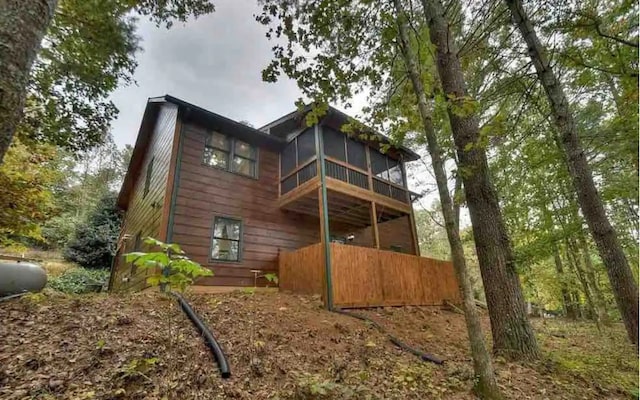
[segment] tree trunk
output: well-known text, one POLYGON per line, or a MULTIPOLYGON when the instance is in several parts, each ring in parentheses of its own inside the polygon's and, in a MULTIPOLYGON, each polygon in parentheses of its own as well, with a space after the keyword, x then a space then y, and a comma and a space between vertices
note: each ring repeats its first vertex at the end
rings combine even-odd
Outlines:
POLYGON ((562 301, 564 306, 566 317, 570 319, 577 319, 578 315, 575 304, 572 299, 567 285, 566 278, 563 268, 562 261, 558 248, 554 243, 554 261, 557 274, 560 281, 562 301))
POLYGON ((58 0, 0 0, 0 164, 12 141, 13 135, 22 115, 30 71, 43 37, 53 15, 58 0))
POLYGON ((540 355, 533 330, 527 317, 521 285, 515 266, 515 262, 510 242, 500 209, 496 190, 491 180, 485 151, 479 144, 479 121, 475 115, 466 115, 460 111, 462 105, 468 98, 462 69, 440 0, 422 0, 426 20, 430 30, 431 40, 437 51, 437 67, 444 92, 448 102, 448 113, 458 157, 459 168, 463 181, 466 200, 470 213, 475 243, 485 290, 494 344, 494 352, 512 359, 537 359, 540 355))
POLYGON ((610 322, 609 321, 605 300, 596 278, 596 274, 595 267, 592 262, 590 257, 588 245, 584 237, 580 234, 579 241, 580 249, 585 266, 585 271, 587 280, 594 294, 594 299, 599 321, 606 325, 610 322))
POLYGON ((580 263, 579 256, 576 251, 575 246, 568 240, 566 240, 566 248, 565 246, 567 260, 577 277, 582 287, 587 302, 588 312, 590 316, 596 323, 598 329, 600 332, 600 325, 597 312, 591 291, 586 279, 585 273, 580 263))
POLYGON ((432 122, 430 109, 428 103, 416 57, 411 48, 404 9, 399 0, 393 0, 397 14, 401 53, 417 99, 419 112, 421 117, 438 189, 445 226, 451 251, 454 268, 463 299, 463 306, 475 372, 478 379, 474 390, 481 399, 503 399, 495 380, 494 370, 490 356, 485 346, 484 337, 476 307, 471 283, 467 271, 463 247, 460 237, 452 199, 449 193, 446 174, 440 148, 432 122))
POLYGON ((606 215, 604 207, 598 193, 585 155, 577 133, 577 129, 564 91, 551 67, 545 51, 522 5, 521 0, 505 0, 511 12, 512 17, 528 47, 530 57, 535 67, 540 81, 545 90, 560 133, 569 171, 580 207, 607 271, 615 297, 630 339, 634 344, 638 344, 639 305, 638 296, 638 289, 623 250, 619 242, 615 231, 606 215))

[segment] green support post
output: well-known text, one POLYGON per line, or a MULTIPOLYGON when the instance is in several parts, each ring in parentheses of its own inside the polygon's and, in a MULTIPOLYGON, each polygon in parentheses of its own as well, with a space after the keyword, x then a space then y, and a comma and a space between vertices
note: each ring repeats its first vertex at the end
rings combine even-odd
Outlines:
POLYGON ((331 270, 331 256, 330 239, 329 222, 328 205, 326 183, 326 179, 325 163, 323 141, 320 129, 319 128, 319 124, 316 124, 314 129, 316 140, 317 159, 319 163, 320 174, 321 192, 322 210, 322 215, 320 215, 320 221, 323 225, 324 237, 325 269, 325 273, 327 285, 327 291, 326 295, 327 301, 327 307, 329 311, 333 310, 333 296, 331 270))

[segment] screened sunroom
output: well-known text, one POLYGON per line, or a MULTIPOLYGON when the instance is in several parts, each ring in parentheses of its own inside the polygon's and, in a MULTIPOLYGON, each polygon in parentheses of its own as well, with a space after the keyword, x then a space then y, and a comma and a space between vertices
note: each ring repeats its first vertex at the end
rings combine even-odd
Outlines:
POLYGON ((295 130, 285 136, 289 144, 280 152, 279 184, 280 208, 287 211, 315 216, 322 219, 326 208, 329 241, 388 250, 418 255, 411 203, 414 195, 407 189, 404 161, 417 159, 417 155, 406 149, 391 147, 385 152, 380 151, 381 141, 366 141, 355 135, 349 135, 340 131, 341 120, 331 115, 320 124, 295 130))

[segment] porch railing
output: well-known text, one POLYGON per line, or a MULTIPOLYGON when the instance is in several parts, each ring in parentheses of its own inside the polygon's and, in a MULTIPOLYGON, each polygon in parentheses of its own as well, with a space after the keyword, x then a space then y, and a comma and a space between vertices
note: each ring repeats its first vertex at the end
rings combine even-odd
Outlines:
MULTIPOLYGON (((326 157, 325 162, 326 176, 342 181, 366 190, 370 190, 376 193, 404 203, 410 204, 409 190, 402 186, 370 175, 368 171, 352 166, 344 162, 326 157)), ((297 169, 280 179, 280 194, 283 195, 287 193, 311 179, 317 176, 317 161, 315 158, 308 161, 297 169)))
POLYGON ((280 194, 283 195, 289 192, 305 182, 317 176, 317 162, 315 158, 302 165, 300 168, 299 168, 282 178, 280 182, 280 194))

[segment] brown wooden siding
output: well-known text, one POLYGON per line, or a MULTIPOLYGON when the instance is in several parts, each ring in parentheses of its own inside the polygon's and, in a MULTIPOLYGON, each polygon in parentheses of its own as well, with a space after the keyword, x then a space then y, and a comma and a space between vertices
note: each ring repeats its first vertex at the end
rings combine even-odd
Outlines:
POLYGON ((112 280, 112 289, 117 290, 131 289, 136 290, 144 288, 146 284, 146 278, 149 272, 144 270, 132 271, 131 265, 124 262, 123 254, 134 250, 136 236, 139 232, 142 238, 149 236, 157 238, 163 236, 166 227, 162 221, 163 208, 169 204, 165 199, 173 146, 174 135, 178 113, 178 107, 172 104, 164 104, 160 110, 144 158, 141 169, 138 173, 134 187, 124 219, 121 235, 128 234, 130 238, 119 252, 115 260, 114 273, 112 280), (146 172, 151 159, 153 159, 152 174, 147 195, 143 197, 146 172))
MULTIPOLYGON (((264 149, 258 149, 258 178, 254 179, 204 165, 202 161, 207 130, 185 122, 182 132, 182 152, 179 157, 179 179, 170 240, 181 245, 189 257, 214 271, 214 276, 201 279, 199 285, 253 286, 253 268, 264 272, 277 272, 278 253, 283 250, 293 250, 319 241, 319 219, 284 211, 278 208, 278 154, 264 149), (241 219, 243 224, 241 262, 210 262, 212 225, 215 216, 227 216, 241 219)), ((260 280, 259 285, 265 284, 265 280, 260 280)))
MULTIPOLYGON (((380 250, 391 250, 393 245, 401 247, 403 253, 414 254, 410 220, 409 216, 407 215, 389 221, 378 223, 380 246, 380 250)), ((356 246, 369 247, 375 247, 373 235, 373 230, 371 226, 366 228, 353 230, 346 227, 336 227, 336 234, 344 236, 350 234, 354 234, 354 240, 348 243, 356 246)))

